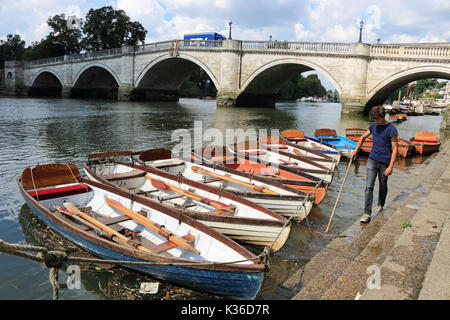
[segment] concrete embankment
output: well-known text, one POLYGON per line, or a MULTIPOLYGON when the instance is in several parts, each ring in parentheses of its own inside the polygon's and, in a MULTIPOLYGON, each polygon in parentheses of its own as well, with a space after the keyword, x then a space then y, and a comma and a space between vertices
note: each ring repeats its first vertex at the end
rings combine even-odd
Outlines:
POLYGON ((450 211, 450 140, 441 147, 441 151, 432 155, 396 190, 391 190, 387 200, 388 204, 383 211, 373 218, 369 224, 363 225, 357 221, 308 262, 305 266, 290 277, 278 289, 278 296, 285 299, 299 300, 304 299, 450 299, 450 211))

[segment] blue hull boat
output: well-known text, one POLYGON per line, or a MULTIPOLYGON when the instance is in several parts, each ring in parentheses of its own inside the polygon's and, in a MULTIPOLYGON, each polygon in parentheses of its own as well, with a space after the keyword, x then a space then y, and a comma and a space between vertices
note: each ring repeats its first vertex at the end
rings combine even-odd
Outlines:
POLYGON ((52 164, 38 166, 32 169, 28 168, 16 179, 21 192, 27 204, 40 219, 56 232, 76 245, 101 258, 125 261, 142 262, 152 262, 156 265, 125 265, 123 266, 175 284, 187 288, 202 292, 239 299, 253 299, 258 293, 262 283, 265 266, 257 262, 256 256, 224 235, 185 215, 180 216, 177 212, 158 203, 116 188, 81 178, 78 169, 73 165, 52 164), (101 221, 101 217, 110 216, 102 222, 118 230, 123 229, 139 234, 139 244, 118 243, 117 238, 105 236, 107 232, 99 232, 63 213, 60 208, 67 202, 73 203, 78 208, 91 208, 95 220, 101 221), (105 197, 113 198, 127 207, 136 210, 158 225, 171 230, 170 235, 183 235, 184 240, 188 234, 196 239, 189 241, 195 251, 190 251, 174 244, 160 233, 154 232, 114 209, 106 204, 105 197))
POLYGON ((342 156, 348 157, 352 151, 357 147, 357 143, 343 136, 337 135, 336 130, 332 129, 315 129, 315 139, 319 140, 321 143, 325 143, 331 145, 340 151, 342 156))

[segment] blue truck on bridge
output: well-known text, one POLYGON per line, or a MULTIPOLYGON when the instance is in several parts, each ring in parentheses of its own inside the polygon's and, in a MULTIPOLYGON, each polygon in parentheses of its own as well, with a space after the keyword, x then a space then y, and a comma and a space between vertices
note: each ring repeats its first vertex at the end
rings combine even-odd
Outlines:
POLYGON ((205 33, 197 33, 185 34, 184 36, 184 40, 226 40, 226 37, 216 32, 209 32, 205 33))
POLYGON ((211 42, 209 41, 226 40, 226 37, 216 32, 209 32, 207 33, 197 33, 185 34, 184 37, 184 46, 199 46, 203 47, 205 46, 210 47, 219 46, 219 43, 215 42, 211 42))

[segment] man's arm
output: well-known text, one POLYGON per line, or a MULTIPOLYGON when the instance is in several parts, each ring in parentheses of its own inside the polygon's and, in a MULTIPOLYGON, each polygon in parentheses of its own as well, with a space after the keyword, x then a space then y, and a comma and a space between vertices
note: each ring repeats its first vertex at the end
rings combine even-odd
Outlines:
POLYGON ((350 155, 350 159, 354 159, 359 151, 359 150, 367 137, 371 134, 370 130, 366 130, 366 132, 362 135, 358 141, 357 145, 350 155))
POLYGON ((385 175, 387 176, 391 175, 393 170, 394 164, 397 158, 398 148, 398 136, 393 136, 391 137, 392 149, 392 153, 389 166, 387 167, 385 171, 385 175))

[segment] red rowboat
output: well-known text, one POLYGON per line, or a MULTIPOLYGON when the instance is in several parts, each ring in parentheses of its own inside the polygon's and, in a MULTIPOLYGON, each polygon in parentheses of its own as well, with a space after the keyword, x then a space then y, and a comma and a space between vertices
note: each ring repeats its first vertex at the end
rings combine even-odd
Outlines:
MULTIPOLYGON (((398 155, 405 157, 410 156, 413 150, 413 145, 405 139, 398 138, 398 155)), ((346 137, 358 143, 360 136, 368 129, 358 128, 347 128, 346 131, 346 137)), ((372 148, 373 142, 373 138, 369 137, 365 139, 365 140, 360 150, 364 153, 370 153, 372 148)))
POLYGON ((410 139, 411 144, 413 145, 417 153, 421 154, 422 155, 426 154, 430 154, 438 151, 440 146, 440 141, 438 137, 437 133, 424 131, 422 132, 416 132, 414 137, 410 139))

